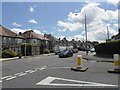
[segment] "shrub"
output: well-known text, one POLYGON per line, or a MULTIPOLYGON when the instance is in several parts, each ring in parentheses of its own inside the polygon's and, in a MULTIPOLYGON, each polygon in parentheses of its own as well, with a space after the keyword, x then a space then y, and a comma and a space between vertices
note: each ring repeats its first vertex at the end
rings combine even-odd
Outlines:
POLYGON ((2 53, 2 57, 5 58, 13 57, 17 56, 17 53, 12 50, 6 49, 8 50, 3 50, 2 53))
POLYGON ((44 49, 44 54, 46 54, 50 53, 50 50, 46 49, 45 51, 44 49))
POLYGON ((51 51, 49 52, 54 53, 54 50, 52 49, 49 50, 51 51))

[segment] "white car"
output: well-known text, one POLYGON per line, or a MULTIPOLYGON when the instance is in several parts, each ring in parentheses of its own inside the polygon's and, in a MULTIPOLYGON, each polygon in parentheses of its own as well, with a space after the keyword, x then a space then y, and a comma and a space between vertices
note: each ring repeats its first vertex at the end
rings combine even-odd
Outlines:
POLYGON ((91 48, 90 51, 91 52, 95 52, 95 48, 91 48))

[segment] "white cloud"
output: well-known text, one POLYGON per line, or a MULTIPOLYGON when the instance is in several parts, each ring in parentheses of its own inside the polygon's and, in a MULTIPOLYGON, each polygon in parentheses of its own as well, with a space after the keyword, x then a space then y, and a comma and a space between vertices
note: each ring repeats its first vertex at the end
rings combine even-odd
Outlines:
POLYGON ((115 25, 113 26, 118 28, 118 24, 113 24, 115 25))
POLYGON ((43 30, 44 34, 45 33, 49 32, 47 30, 43 30))
MULTIPOLYGON (((59 32, 60 31, 64 30, 65 31, 64 29, 66 29, 70 31, 82 30, 84 29, 85 21, 85 13, 86 15, 87 28, 88 34, 88 39, 94 41, 92 40, 105 41, 107 37, 106 34, 106 29, 108 24, 110 27, 111 23, 107 23, 104 21, 110 22, 117 21, 118 17, 118 12, 117 8, 115 11, 110 10, 106 10, 102 8, 99 7, 100 4, 98 3, 89 3, 83 7, 80 12, 76 13, 70 12, 67 19, 69 20, 66 22, 62 21, 58 21, 58 26, 64 28, 61 30, 60 28, 59 32)), ((112 29, 114 28, 109 28, 110 36, 111 37, 113 35, 117 34, 116 30, 112 29)), ((80 34, 84 34, 84 30, 83 32, 80 34)), ((81 37, 82 39, 82 36, 81 37)))
POLYGON ((22 27, 22 25, 18 24, 15 22, 12 23, 13 26, 22 27))
POLYGON ((34 8, 31 6, 29 6, 29 10, 30 12, 34 12, 34 8))
POLYGON ((120 0, 108 0, 108 3, 113 3, 111 4, 117 5, 119 1, 120 0))
POLYGON ((64 27, 64 29, 60 29, 57 31, 66 31, 67 29, 71 31, 75 31, 80 29, 81 27, 82 29, 82 25, 79 23, 72 23, 68 22, 58 21, 58 26, 60 26, 64 27))
POLYGON ((39 23, 34 19, 31 19, 27 22, 37 24, 39 23))
POLYGON ((32 30, 37 33, 40 34, 44 35, 45 34, 41 33, 41 31, 36 29, 24 29, 14 28, 10 30, 18 34, 20 33, 18 32, 24 33, 26 31, 32 30))
POLYGON ((68 29, 66 28, 62 28, 64 29, 58 29, 59 32, 64 32, 68 29))

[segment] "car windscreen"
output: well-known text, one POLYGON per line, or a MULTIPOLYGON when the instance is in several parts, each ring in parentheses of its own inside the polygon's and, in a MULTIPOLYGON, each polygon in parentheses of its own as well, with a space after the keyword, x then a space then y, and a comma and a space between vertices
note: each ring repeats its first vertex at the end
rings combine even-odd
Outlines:
POLYGON ((68 51, 61 51, 60 54, 64 54, 68 53, 68 51))

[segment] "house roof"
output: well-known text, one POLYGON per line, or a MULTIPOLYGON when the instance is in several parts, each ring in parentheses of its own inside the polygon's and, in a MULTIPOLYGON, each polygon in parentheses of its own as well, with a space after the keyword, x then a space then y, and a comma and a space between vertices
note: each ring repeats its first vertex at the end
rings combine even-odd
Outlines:
POLYGON ((25 38, 13 32, 6 28, 1 25, 0 26, 0 34, 1 36, 12 37, 25 38))
POLYGON ((48 39, 45 37, 43 36, 45 35, 38 34, 32 30, 28 30, 30 31, 27 31, 21 34, 23 36, 26 38, 37 39, 46 40, 50 40, 48 39))
POLYGON ((120 29, 117 31, 119 31, 117 35, 110 37, 113 39, 120 39, 120 29))
POLYGON ((52 41, 59 41, 59 40, 50 34, 45 34, 45 37, 52 41))

